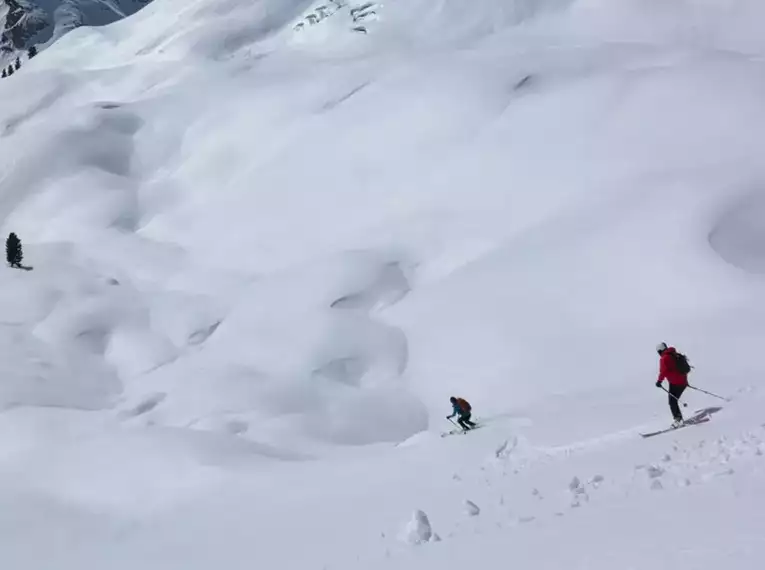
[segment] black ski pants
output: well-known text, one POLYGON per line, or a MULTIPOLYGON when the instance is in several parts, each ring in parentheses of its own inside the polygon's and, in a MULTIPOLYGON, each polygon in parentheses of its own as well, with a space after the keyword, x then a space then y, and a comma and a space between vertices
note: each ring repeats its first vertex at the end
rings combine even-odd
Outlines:
POLYGON ((464 414, 460 414, 458 420, 458 424, 464 429, 469 429, 474 428, 476 424, 471 421, 471 413, 469 412, 464 414))
POLYGON ((683 420, 682 414, 678 400, 682 395, 686 388, 686 385, 677 385, 669 384, 669 404, 674 420, 683 420))

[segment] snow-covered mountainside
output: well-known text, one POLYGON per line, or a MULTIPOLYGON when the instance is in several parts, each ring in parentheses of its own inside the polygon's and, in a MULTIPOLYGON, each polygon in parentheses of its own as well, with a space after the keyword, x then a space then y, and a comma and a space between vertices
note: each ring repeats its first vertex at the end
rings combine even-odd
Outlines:
POLYGON ((158 0, 115 24, 71 31, 0 83, 0 236, 18 235, 24 258, 0 270, 0 564, 14 570, 343 569, 529 568, 758 570, 762 567, 765 502, 765 366, 758 357, 765 328, 765 163, 762 152, 765 135, 765 6, 758 0, 393 0, 363 2, 294 0, 158 0), (694 365, 681 410, 698 423, 646 439, 641 434, 670 426, 668 395, 656 386, 659 341, 676 346, 694 365), (450 395, 468 399, 480 428, 468 434, 449 434, 450 395))
POLYGON ((148 4, 152 0, 3 0, 0 10, 0 27, 2 31, 0 38, 0 50, 9 51, 28 49, 34 45, 43 44, 54 41, 73 29, 82 26, 100 26, 109 24, 131 15, 148 4))

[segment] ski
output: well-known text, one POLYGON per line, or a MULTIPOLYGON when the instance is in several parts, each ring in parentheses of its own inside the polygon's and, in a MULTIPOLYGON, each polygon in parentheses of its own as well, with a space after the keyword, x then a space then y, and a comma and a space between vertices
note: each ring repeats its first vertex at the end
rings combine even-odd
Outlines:
POLYGON ((688 421, 682 425, 677 427, 671 427, 660 430, 653 432, 639 434, 644 438, 646 438, 669 432, 678 430, 687 427, 710 421, 709 417, 702 418, 688 421))
POLYGON ((469 430, 465 430, 461 428, 451 430, 447 432, 441 433, 440 437, 446 437, 450 435, 462 435, 479 428, 483 426, 479 424, 469 430))

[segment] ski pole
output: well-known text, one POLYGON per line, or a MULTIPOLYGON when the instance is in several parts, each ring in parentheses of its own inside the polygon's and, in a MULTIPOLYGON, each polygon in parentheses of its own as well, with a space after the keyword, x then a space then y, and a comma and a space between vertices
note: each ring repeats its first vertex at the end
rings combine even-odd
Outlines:
POLYGON ((681 402, 679 398, 667 390, 664 386, 660 386, 662 390, 663 390, 667 393, 672 397, 674 398, 685 407, 687 407, 688 404, 684 402, 681 402))
POLYGON ((729 399, 718 395, 699 388, 689 385, 688 386, 688 387, 695 390, 725 401, 729 401, 729 399))

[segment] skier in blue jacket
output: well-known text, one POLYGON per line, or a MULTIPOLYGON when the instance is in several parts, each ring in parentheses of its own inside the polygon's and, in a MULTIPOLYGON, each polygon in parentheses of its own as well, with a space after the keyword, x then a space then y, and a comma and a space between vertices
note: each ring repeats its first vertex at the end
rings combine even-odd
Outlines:
POLYGON ((475 423, 471 421, 471 417, 472 407, 465 399, 451 396, 450 401, 453 407, 453 413, 446 418, 450 419, 455 416, 459 416, 457 422, 465 431, 476 427, 475 423))

